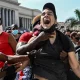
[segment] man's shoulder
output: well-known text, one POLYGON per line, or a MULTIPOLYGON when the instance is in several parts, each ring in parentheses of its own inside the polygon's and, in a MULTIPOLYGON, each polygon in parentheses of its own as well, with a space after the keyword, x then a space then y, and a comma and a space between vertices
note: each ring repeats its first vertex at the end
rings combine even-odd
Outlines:
POLYGON ((56 30, 57 33, 60 38, 67 38, 68 40, 68 38, 65 34, 58 30, 56 30))
POLYGON ((26 32, 22 34, 19 39, 19 42, 28 42, 28 41, 32 36, 33 33, 27 32, 26 32))
POLYGON ((3 35, 9 36, 9 33, 5 32, 2 32, 3 35))
POLYGON ((28 36, 33 34, 34 33, 26 32, 21 35, 22 36, 28 36))
POLYGON ((64 49, 64 51, 68 52, 73 51, 74 51, 74 47, 70 38, 66 35, 59 31, 58 32, 58 37, 60 38, 58 38, 62 44, 62 45, 64 49))
POLYGON ((67 43, 71 42, 71 40, 68 36, 61 32, 62 31, 57 30, 57 32, 58 36, 62 43, 66 44, 67 46, 67 43))

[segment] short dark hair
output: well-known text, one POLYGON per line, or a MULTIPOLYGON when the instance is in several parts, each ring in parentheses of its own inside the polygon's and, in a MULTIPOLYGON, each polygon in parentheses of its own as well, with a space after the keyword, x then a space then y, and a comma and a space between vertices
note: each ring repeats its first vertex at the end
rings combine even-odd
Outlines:
POLYGON ((18 25, 16 24, 12 24, 11 27, 13 30, 16 29, 18 29, 18 25))

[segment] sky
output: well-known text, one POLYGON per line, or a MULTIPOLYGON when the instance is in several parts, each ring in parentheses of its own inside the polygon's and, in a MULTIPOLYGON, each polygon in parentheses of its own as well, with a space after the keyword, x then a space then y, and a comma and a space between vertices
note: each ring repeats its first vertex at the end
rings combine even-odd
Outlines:
POLYGON ((57 21, 60 22, 65 22, 66 20, 67 19, 71 17, 75 17, 76 18, 75 12, 74 14, 75 9, 79 9, 80 11, 80 0, 19 0, 17 1, 22 4, 19 5, 29 8, 34 9, 38 9, 42 11, 42 7, 43 7, 45 3, 50 2, 51 2, 55 5, 57 17, 57 21))

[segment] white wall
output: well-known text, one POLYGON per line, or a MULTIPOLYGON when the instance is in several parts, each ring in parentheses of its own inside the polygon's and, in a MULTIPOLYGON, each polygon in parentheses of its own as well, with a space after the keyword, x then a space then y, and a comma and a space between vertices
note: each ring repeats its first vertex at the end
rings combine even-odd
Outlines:
POLYGON ((0 7, 12 9, 14 10, 18 10, 18 5, 7 3, 9 2, 0 1, 0 7))
POLYGON ((27 8, 20 6, 19 7, 19 14, 21 15, 30 16, 28 17, 33 17, 41 13, 41 11, 37 10, 35 10, 27 8))
POLYGON ((10 0, 8 1, 18 2, 18 0, 10 0))
POLYGON ((33 12, 33 16, 35 16, 42 13, 41 12, 41 11, 34 9, 33 12))

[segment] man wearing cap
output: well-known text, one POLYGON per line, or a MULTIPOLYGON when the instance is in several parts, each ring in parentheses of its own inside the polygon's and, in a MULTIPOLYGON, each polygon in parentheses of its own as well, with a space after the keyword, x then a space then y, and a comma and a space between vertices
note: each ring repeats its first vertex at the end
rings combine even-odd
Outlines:
MULTIPOLYGON (((28 52, 34 50, 38 47, 38 53, 34 55, 34 60, 33 67, 32 71, 33 70, 34 77, 38 79, 39 80, 68 80, 67 77, 67 71, 65 66, 63 62, 60 58, 60 53, 64 50, 66 53, 67 51, 68 59, 69 63, 72 69, 76 75, 80 78, 80 67, 75 55, 75 51, 72 43, 68 37, 56 29, 57 23, 57 17, 55 7, 52 3, 46 3, 43 8, 43 10, 41 16, 41 25, 42 29, 39 31, 41 31, 38 36, 37 36, 26 45, 24 47, 24 52, 28 52), (41 44, 43 45, 38 45, 41 44)), ((21 48, 18 48, 17 51, 18 55, 20 51, 21 53, 21 48)), ((33 55, 29 55, 30 58, 33 55)))

